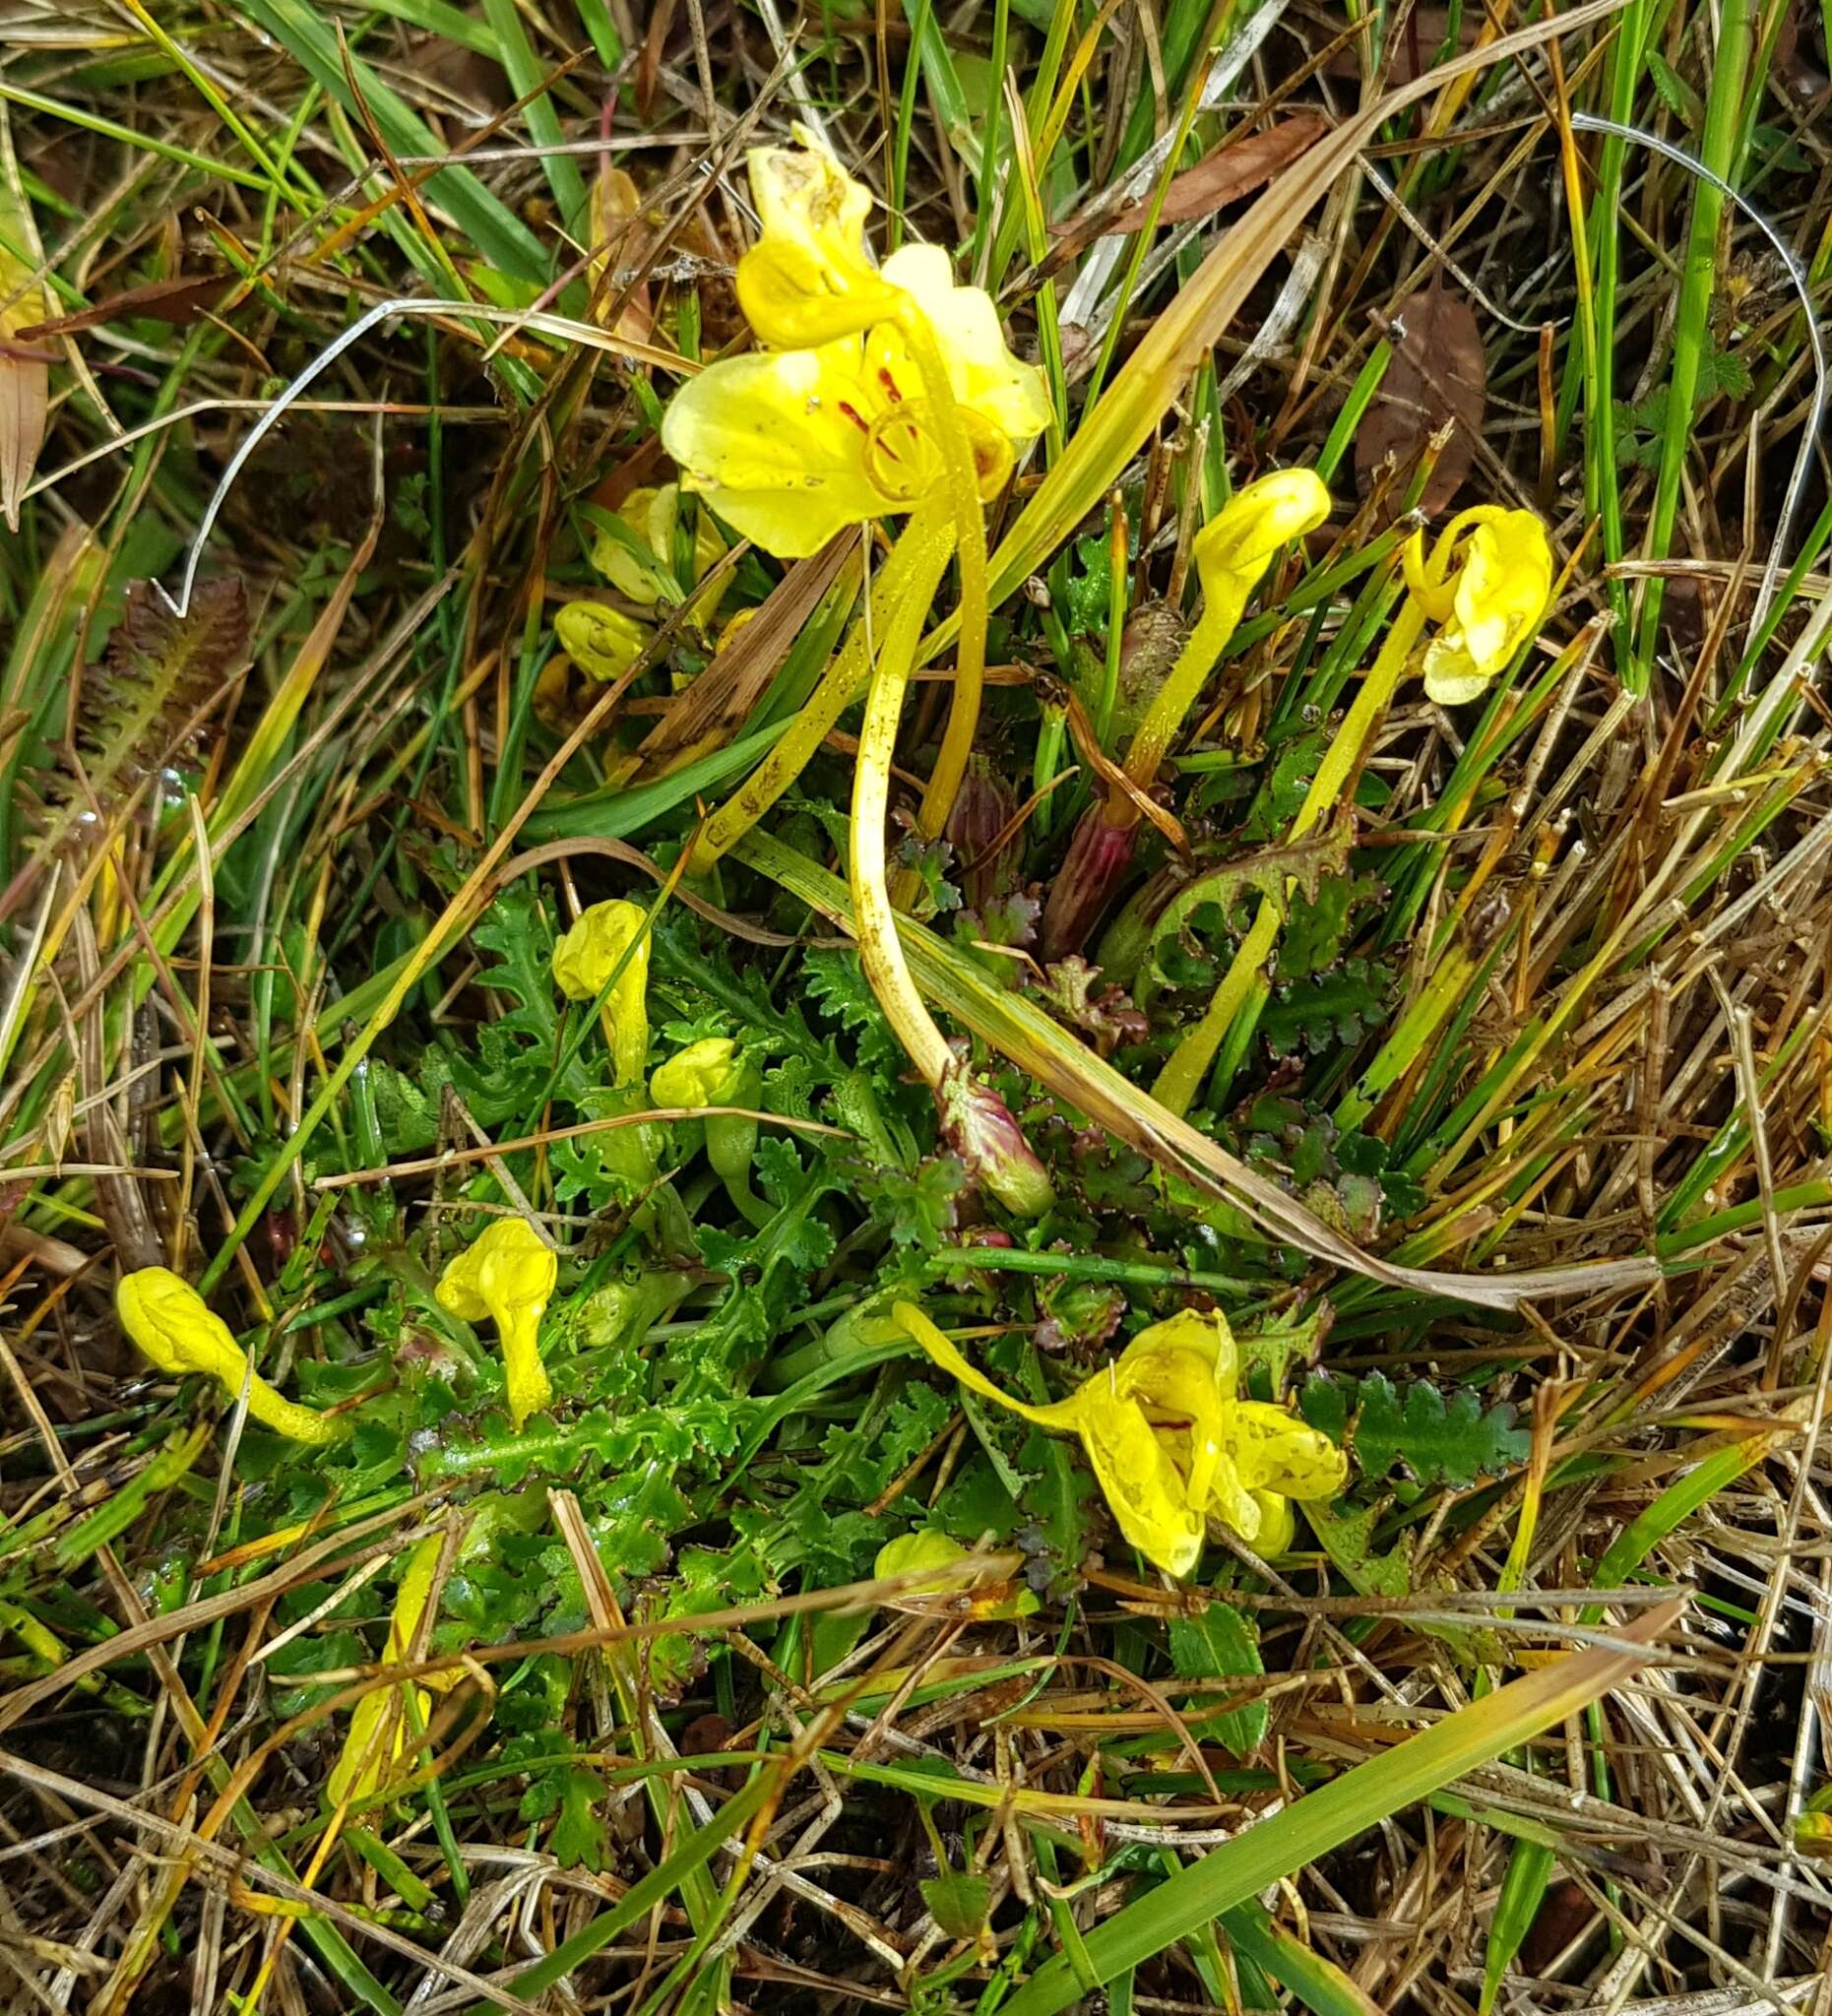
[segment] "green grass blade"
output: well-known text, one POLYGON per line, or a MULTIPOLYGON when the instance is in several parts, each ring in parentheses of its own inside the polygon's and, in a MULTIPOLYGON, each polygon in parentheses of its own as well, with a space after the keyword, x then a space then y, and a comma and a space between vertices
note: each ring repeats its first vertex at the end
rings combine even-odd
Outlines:
MULTIPOLYGON (((501 65, 519 98, 528 98, 524 113, 532 138, 542 147, 559 147, 566 140, 550 98, 544 94, 530 96, 538 90, 544 74, 513 0, 484 0, 484 11, 496 44, 492 52, 501 65)), ((579 163, 571 155, 547 155, 540 163, 568 226, 577 232, 587 206, 587 189, 579 163)))
MULTIPOLYGON (((549 261, 538 239, 470 170, 456 166, 440 170, 426 186, 430 199, 449 213, 489 265, 518 280, 540 283, 548 277, 549 261)), ((300 63, 325 92, 354 117, 359 112, 334 32, 321 13, 297 0, 243 0, 243 11, 300 63)), ((437 156, 447 152, 414 111, 354 54, 349 66, 368 111, 396 153, 407 156, 437 156)))

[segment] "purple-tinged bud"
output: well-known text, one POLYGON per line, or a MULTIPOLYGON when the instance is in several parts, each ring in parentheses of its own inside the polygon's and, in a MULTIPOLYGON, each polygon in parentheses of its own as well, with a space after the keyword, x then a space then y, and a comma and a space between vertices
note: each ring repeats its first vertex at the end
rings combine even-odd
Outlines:
POLYGON ((1116 826, 1108 823, 1103 802, 1095 804, 1083 816, 1074 833, 1065 859, 1051 887, 1044 912, 1042 938, 1042 957, 1047 963, 1084 948, 1131 862, 1137 825, 1116 826))
POLYGON ((1008 878, 1002 871, 1008 848, 993 853, 993 845, 1012 817, 1014 806, 983 757, 973 756, 944 830, 963 868, 962 883, 966 905, 978 911, 1002 893, 1008 878))
POLYGON ((936 1094, 944 1138, 974 1177, 1015 1216, 1027 1218, 1041 1216, 1055 1202, 1048 1176, 1002 1099, 989 1087, 978 1080, 965 1062, 957 1057, 945 1072, 936 1094))

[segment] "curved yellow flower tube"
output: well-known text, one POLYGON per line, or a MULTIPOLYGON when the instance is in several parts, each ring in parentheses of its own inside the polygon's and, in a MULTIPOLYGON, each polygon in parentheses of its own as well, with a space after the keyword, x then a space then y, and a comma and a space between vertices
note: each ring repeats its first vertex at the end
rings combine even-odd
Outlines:
POLYGON ((633 904, 614 899, 589 907, 556 944, 551 959, 555 982, 569 1000, 597 1000, 616 972, 617 979, 602 1007, 606 1037, 612 1051, 615 1086, 621 1087, 640 1081, 647 1058, 649 1036, 646 1000, 649 955, 645 911, 633 904))
POLYGON ((1051 1431, 1077 1433, 1124 1537, 1154 1563, 1179 1578, 1193 1571, 1211 1523, 1230 1528, 1264 1553, 1288 1546, 1294 1530, 1289 1500, 1329 1499, 1347 1482, 1347 1460, 1332 1442, 1282 1407, 1236 1398, 1239 1357, 1224 1315, 1186 1312, 1147 1328, 1113 1360, 1064 1400, 1041 1408, 1014 1399, 974 1367, 918 1307, 900 1301, 892 1313, 928 1355, 970 1390, 1051 1431))
POLYGON ((1150 706, 1130 743, 1124 768, 1134 784, 1149 788, 1174 734, 1239 622, 1248 598, 1281 547, 1320 527, 1329 517, 1332 502, 1324 482, 1309 469, 1295 468, 1271 472, 1241 487, 1196 536, 1190 548, 1203 592, 1203 613, 1170 673, 1150 706))
POLYGON ((249 1415, 274 1431, 298 1441, 324 1446, 340 1439, 340 1424, 281 1395, 261 1375, 249 1372, 249 1360, 222 1320, 210 1309, 195 1289, 165 1267, 153 1266, 124 1275, 116 1290, 116 1307, 124 1329, 142 1354, 161 1371, 173 1375, 200 1373, 217 1379, 234 1401, 247 1385, 249 1415))
POLYGON ((466 1322, 495 1321, 503 1351, 507 1404, 517 1431, 529 1417, 545 1409, 551 1400, 551 1384, 538 1354, 538 1327, 557 1281, 557 1258, 525 1219, 505 1218, 494 1221, 469 1248, 452 1257, 434 1290, 440 1306, 466 1322))

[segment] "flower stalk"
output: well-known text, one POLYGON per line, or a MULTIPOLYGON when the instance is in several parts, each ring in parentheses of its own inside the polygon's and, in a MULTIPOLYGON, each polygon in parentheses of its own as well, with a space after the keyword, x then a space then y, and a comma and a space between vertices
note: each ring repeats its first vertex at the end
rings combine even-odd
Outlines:
MULTIPOLYGON (((1408 593, 1348 715, 1330 744, 1288 837, 1295 841, 1313 829, 1338 802, 1358 769, 1428 622, 1440 626, 1421 657, 1420 667, 1427 696, 1441 705, 1461 704, 1479 696, 1538 627, 1551 595, 1551 551, 1544 527, 1533 513, 1480 505, 1453 518, 1426 557, 1422 534, 1416 531, 1402 549, 1408 593)), ((1180 1116, 1187 1112, 1235 1018, 1257 983, 1278 937, 1281 908, 1265 898, 1202 1018, 1179 1041, 1152 1090, 1159 1102, 1180 1116)))
POLYGON ((1010 1211, 1036 1217, 1053 1201, 1048 1179, 999 1098, 968 1073, 927 1011, 905 960, 887 880, 885 840, 893 757, 902 706, 928 614, 929 602, 953 544, 943 503, 920 506, 903 536, 914 547, 913 591, 897 607, 882 645, 867 701, 858 753, 849 833, 849 868, 861 963, 874 994, 910 1057, 936 1095, 945 1133, 971 1170, 1010 1211))
POLYGON ((1164 759, 1240 621, 1251 595, 1281 547, 1322 525, 1331 509, 1328 490, 1312 471, 1275 471, 1240 489, 1194 539, 1193 554, 1204 593, 1201 614, 1133 734, 1118 778, 1111 781, 1106 795, 1084 814, 1046 906, 1042 929, 1042 955, 1049 960, 1080 950, 1131 862, 1142 798, 1150 792, 1164 759))

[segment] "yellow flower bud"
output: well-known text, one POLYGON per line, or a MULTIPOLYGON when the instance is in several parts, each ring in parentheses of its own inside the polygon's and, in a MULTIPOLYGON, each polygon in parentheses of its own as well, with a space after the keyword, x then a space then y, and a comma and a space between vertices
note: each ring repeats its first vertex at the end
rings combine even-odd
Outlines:
POLYGON ((690 1109, 734 1103, 734 1096, 744 1076, 735 1040, 726 1038, 708 1038, 691 1042, 655 1070, 650 1079, 651 1096, 658 1106, 690 1109))
MULTIPOLYGON (((628 600, 649 608, 681 599, 673 575, 675 535, 679 506, 679 486, 671 482, 659 486, 642 486, 632 491, 614 515, 630 536, 626 539, 600 527, 593 536, 589 552, 593 566, 628 600)), ((696 520, 692 576, 696 583, 716 567, 727 550, 709 513, 700 511, 696 520)), ((702 628, 711 619, 724 593, 723 586, 696 598, 688 614, 702 628)))
POLYGON ((260 1374, 250 1374, 248 1359, 228 1329, 190 1285, 166 1268, 155 1266, 138 1270, 121 1278, 115 1299, 122 1326, 137 1347, 158 1369, 172 1375, 200 1373, 218 1380, 235 1400, 247 1385, 249 1414, 263 1424, 291 1439, 324 1446, 339 1439, 339 1425, 310 1409, 282 1397, 260 1374))
MULTIPOLYGON (((878 1551, 872 1571, 874 1579, 888 1579, 927 1568, 943 1568, 966 1558, 969 1550, 948 1536, 931 1530, 918 1530, 891 1540, 878 1551)), ((1009 1619, 1035 1612, 1041 1605, 1034 1591, 1021 1588, 1009 1596, 979 1596, 972 1604, 972 1615, 988 1620, 1009 1619)), ((962 1581, 937 1579, 932 1585, 916 1585, 904 1599, 966 1594, 970 1585, 962 1581)))
POLYGON ((471 1247, 453 1257, 446 1267, 434 1292, 442 1308, 468 1322, 494 1320, 503 1351, 507 1406, 518 1431, 530 1416, 548 1407, 552 1387, 538 1354, 538 1327, 557 1281, 557 1258, 525 1219, 504 1218, 494 1221, 471 1247))
POLYGON ((1312 470, 1296 468, 1273 472, 1241 487, 1194 537, 1191 550, 1206 598, 1243 602, 1282 546, 1308 534, 1327 521, 1332 504, 1326 487, 1312 470))
POLYGON ((563 650, 580 669, 600 683, 609 684, 621 676, 639 660, 650 641, 650 633, 635 621, 602 604, 582 600, 563 604, 554 617, 554 629, 563 650))
POLYGON ((613 1055, 614 1082, 619 1087, 639 1082, 647 1060, 649 1036, 646 1000, 649 949, 645 913, 635 904, 614 900, 591 906, 557 943, 552 956, 552 974, 562 993, 572 1000, 597 1000, 616 973, 617 978, 602 1006, 613 1055))

